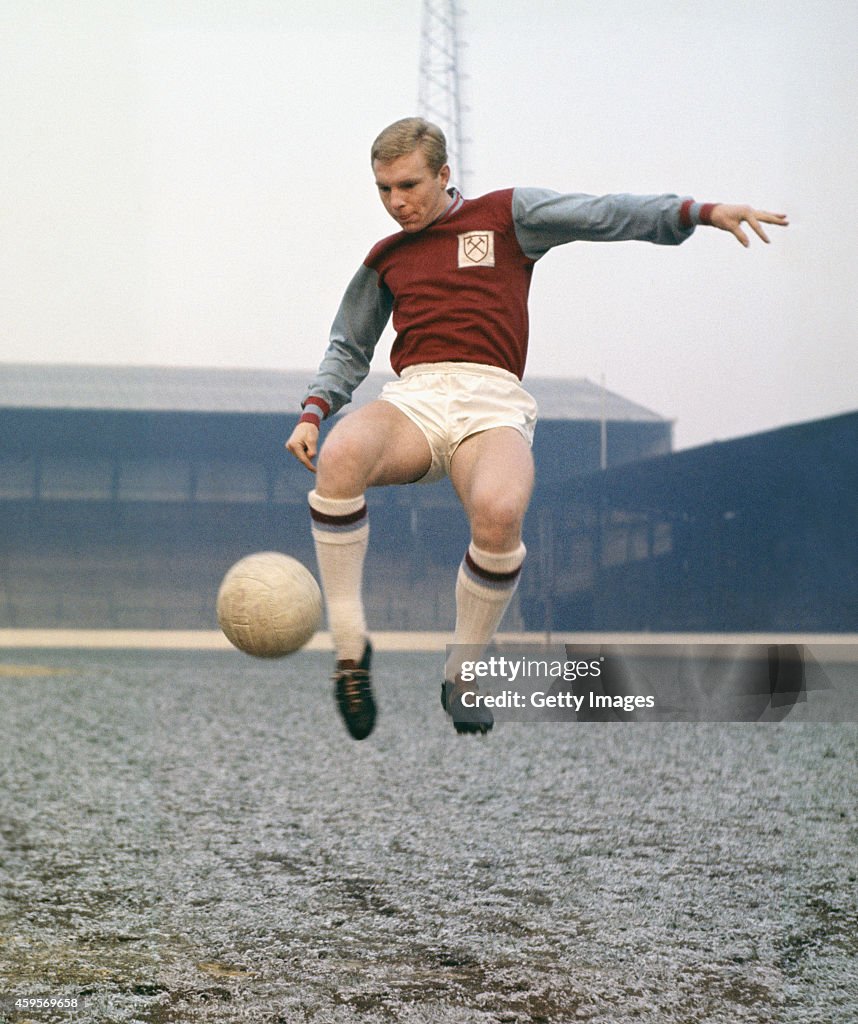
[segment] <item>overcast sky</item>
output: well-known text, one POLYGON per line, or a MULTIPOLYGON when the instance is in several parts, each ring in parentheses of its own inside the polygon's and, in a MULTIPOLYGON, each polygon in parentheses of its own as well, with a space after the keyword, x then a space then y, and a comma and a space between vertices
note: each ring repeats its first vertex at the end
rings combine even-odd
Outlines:
MULTIPOLYGON (((0 300, 3 361, 312 368, 318 364, 342 290, 373 243, 394 229, 373 191, 368 146, 381 126, 416 111, 422 4, 417 0, 5 0, 0 45, 0 112, 4 150, 0 168, 0 300)), ((840 0, 469 0, 465 18, 470 194, 521 184, 585 192, 674 192, 707 201, 742 201, 790 215, 792 225, 746 251, 727 235, 704 228, 680 248, 577 243, 548 253, 534 272, 529 375, 586 376, 676 421, 676 445, 685 447, 858 408, 858 310, 855 245, 858 216, 858 4, 840 0)), ((373 367, 384 370, 392 336, 380 343, 373 367)))

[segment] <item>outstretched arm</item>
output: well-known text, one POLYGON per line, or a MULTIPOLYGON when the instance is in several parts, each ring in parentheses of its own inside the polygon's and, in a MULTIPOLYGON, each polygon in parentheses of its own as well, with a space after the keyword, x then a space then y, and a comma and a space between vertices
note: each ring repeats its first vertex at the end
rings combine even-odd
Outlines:
POLYGON ((552 247, 577 240, 602 241, 642 240, 662 244, 680 244, 690 237, 697 225, 709 225, 731 232, 744 247, 750 243, 740 225, 747 222, 763 241, 769 241, 761 225, 765 223, 787 226, 786 215, 754 210, 751 206, 696 202, 693 198, 682 199, 672 194, 642 196, 625 194, 594 196, 579 194, 560 194, 547 189, 517 188, 513 190, 512 210, 516 236, 524 254, 534 260, 541 258, 552 247))
POLYGON ((742 223, 747 223, 757 236, 766 244, 770 241, 762 225, 771 224, 784 227, 788 225, 788 220, 785 214, 756 210, 747 205, 736 205, 717 203, 711 207, 708 222, 712 226, 732 233, 744 247, 748 247, 750 243, 748 236, 742 229, 742 223))

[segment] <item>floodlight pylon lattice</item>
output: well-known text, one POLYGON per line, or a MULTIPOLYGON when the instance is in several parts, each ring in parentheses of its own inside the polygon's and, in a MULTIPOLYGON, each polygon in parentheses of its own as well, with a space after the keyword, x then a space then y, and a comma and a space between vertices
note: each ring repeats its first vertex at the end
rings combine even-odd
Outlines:
POLYGON ((418 104, 420 115, 440 126, 447 137, 449 161, 452 169, 454 183, 466 194, 470 170, 467 157, 468 140, 464 125, 464 119, 467 109, 462 97, 462 85, 464 78, 461 56, 463 45, 461 38, 461 23, 464 13, 463 5, 455 0, 424 0, 422 14, 418 104))

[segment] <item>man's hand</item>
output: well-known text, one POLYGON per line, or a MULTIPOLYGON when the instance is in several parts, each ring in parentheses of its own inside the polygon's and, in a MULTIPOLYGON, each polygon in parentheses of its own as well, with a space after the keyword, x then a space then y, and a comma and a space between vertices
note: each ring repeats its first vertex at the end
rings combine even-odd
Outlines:
POLYGON ((748 247, 750 243, 748 237, 741 227, 742 222, 747 223, 761 240, 766 243, 770 241, 762 227, 763 223, 784 226, 788 225, 787 215, 755 210, 747 205, 733 205, 718 203, 711 209, 710 220, 711 225, 720 229, 732 233, 744 247, 748 247))
POLYGON ((310 472, 315 473, 316 469, 312 461, 317 454, 318 446, 319 428, 313 424, 305 421, 298 423, 290 437, 284 445, 310 472))

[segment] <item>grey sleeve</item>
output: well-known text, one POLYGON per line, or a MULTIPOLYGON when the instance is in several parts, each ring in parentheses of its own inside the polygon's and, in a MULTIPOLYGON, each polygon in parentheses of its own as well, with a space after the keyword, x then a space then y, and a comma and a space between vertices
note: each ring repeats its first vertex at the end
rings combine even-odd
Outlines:
POLYGON ((376 345, 389 320, 393 303, 392 295, 386 287, 379 285, 378 274, 363 264, 352 279, 346 290, 332 325, 329 343, 316 376, 304 395, 304 403, 309 397, 320 398, 329 408, 328 415, 332 415, 349 402, 354 391, 367 375, 376 345))
POLYGON ((577 240, 594 241, 642 240, 660 244, 676 245, 686 240, 695 231, 693 226, 684 227, 680 221, 681 198, 671 194, 642 196, 625 194, 594 196, 582 194, 560 194, 547 189, 517 188, 513 191, 512 208, 516 236, 523 252, 530 258, 538 259, 554 246, 577 240))

